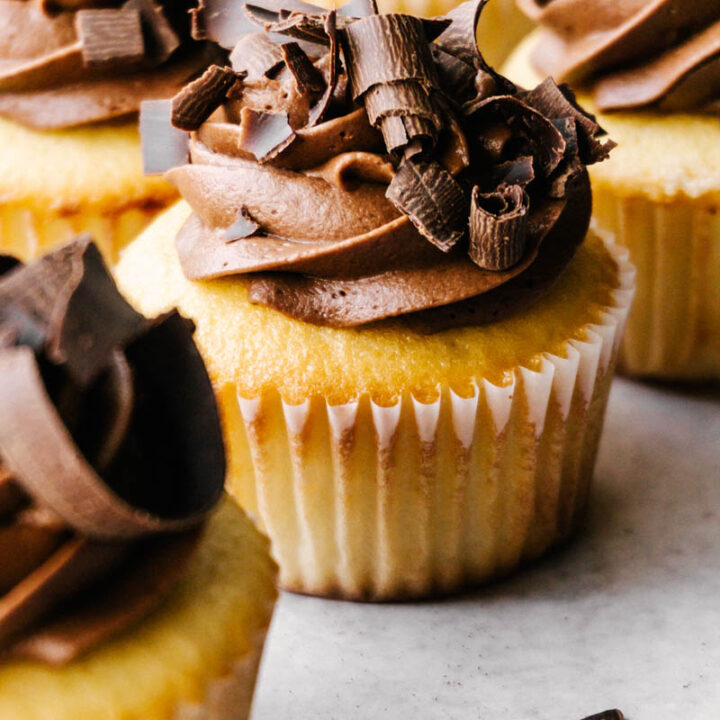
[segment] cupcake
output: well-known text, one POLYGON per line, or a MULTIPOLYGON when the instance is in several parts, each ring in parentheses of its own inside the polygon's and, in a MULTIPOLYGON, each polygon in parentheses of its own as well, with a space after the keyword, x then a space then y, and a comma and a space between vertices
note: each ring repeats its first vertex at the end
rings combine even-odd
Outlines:
POLYGON ((716 2, 675 3, 656 0, 607 2, 557 0, 547 3, 522 0, 522 6, 543 28, 519 46, 506 67, 507 74, 520 84, 530 84, 549 74, 559 82, 569 82, 619 145, 609 162, 591 169, 594 197, 594 216, 599 226, 613 232, 621 245, 627 247, 638 272, 638 290, 621 354, 621 367, 630 374, 667 379, 703 380, 720 378, 720 126, 716 115, 720 104, 720 5, 716 2))
POLYGON ((0 160, 0 250, 28 260, 66 242, 78 232, 91 232, 108 260, 159 212, 177 199, 174 190, 159 177, 144 177, 136 115, 141 101, 169 98, 219 56, 209 44, 191 39, 189 11, 195 0, 136 0, 100 2, 96 0, 1 0, 0 5, 0 135, 3 151, 0 160))
POLYGON ((210 382, 192 337, 193 325, 173 311, 151 321, 135 312, 118 293, 95 246, 82 238, 26 267, 0 260, 0 564, 0 718, 65 720, 91 719, 164 720, 171 718, 238 720, 248 718, 257 669, 276 595, 274 566, 266 541, 232 500, 222 499, 225 463, 222 434, 210 382))
MULTIPOLYGON (((532 30, 533 24, 517 7, 515 0, 488 0, 478 25, 478 40, 484 57, 489 64, 496 66, 503 62, 520 40, 532 30)), ((423 16, 434 16, 448 12, 459 4, 456 0, 379 0, 378 4, 382 12, 406 12, 423 16)))
POLYGON ((250 9, 263 31, 238 38, 232 68, 214 68, 174 99, 174 123, 189 134, 191 162, 167 172, 185 200, 155 221, 123 254, 116 271, 122 291, 143 311, 157 313, 175 304, 196 322, 198 343, 219 397, 230 456, 229 489, 269 533, 284 587, 297 592, 361 600, 392 600, 450 593, 507 573, 571 534, 586 505, 608 389, 631 290, 631 271, 611 242, 588 230, 591 196, 585 165, 606 156, 609 147, 599 127, 551 80, 530 92, 520 90, 486 66, 474 42, 479 3, 471 3, 443 18, 424 20, 409 15, 317 16, 250 9))

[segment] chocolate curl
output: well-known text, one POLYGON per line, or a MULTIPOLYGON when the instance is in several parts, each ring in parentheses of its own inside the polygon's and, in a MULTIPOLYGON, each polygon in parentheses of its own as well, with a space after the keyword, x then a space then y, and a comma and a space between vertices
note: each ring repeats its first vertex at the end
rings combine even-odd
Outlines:
POLYGON ((293 142, 296 136, 290 124, 286 113, 273 113, 254 110, 244 106, 241 111, 241 134, 238 138, 239 147, 243 150, 252 154, 261 165, 275 158, 293 142))
POLYGON ((293 77, 298 91, 301 95, 316 94, 321 93, 326 89, 326 85, 323 75, 312 63, 305 53, 296 42, 289 42, 282 45, 280 49, 285 63, 293 77))
POLYGON ((83 63, 88 67, 96 68, 119 67, 137 65, 145 56, 145 49, 140 12, 136 9, 123 8, 119 9, 80 10, 75 16, 76 30, 82 46, 83 63))
POLYGON ((252 236, 258 233, 261 227, 251 216, 246 206, 241 206, 237 219, 233 223, 224 233, 225 242, 229 244, 252 236))
POLYGON ((484 128, 500 127, 505 126, 510 130, 512 138, 516 141, 522 140, 526 147, 522 150, 532 154, 536 161, 536 170, 538 175, 547 178, 554 172, 564 157, 567 146, 562 135, 549 119, 519 98, 507 95, 498 95, 472 104, 465 110, 469 120, 478 130, 478 134, 482 137, 484 128))
MULTIPOLYGON (((195 39, 209 39, 215 42, 227 50, 232 50, 244 37, 257 31, 257 26, 245 11, 245 7, 241 0, 202 0, 192 17, 195 30, 195 39)), ((317 13, 320 8, 297 0, 264 0, 264 7, 278 11, 283 9, 311 14, 317 13)))
POLYGON ((333 95, 337 87, 339 68, 339 46, 337 30, 337 20, 336 11, 332 10, 325 18, 324 29, 329 42, 329 56, 328 76, 324 94, 322 96, 315 105, 310 108, 308 120, 306 127, 310 128, 314 127, 323 120, 330 106, 333 95))
POLYGON ((421 19, 405 15, 373 15, 350 24, 342 30, 341 34, 352 94, 355 100, 362 98, 372 125, 381 129, 389 152, 399 152, 417 139, 424 141, 423 146, 433 147, 442 126, 442 119, 431 94, 439 88, 439 80, 428 42, 425 24, 421 19))
POLYGON ((477 95, 481 98, 500 93, 514 94, 517 90, 513 83, 490 67, 483 58, 477 43, 477 27, 482 11, 489 0, 469 0, 450 11, 443 19, 452 21, 450 25, 436 40, 436 45, 443 51, 457 58, 475 70, 476 74, 477 95))
POLYGON ((315 14, 319 8, 314 8, 310 15, 301 11, 290 11, 284 9, 277 12, 267 8, 251 4, 245 4, 244 9, 249 19, 269 33, 274 33, 289 36, 310 43, 322 45, 328 45, 329 41, 324 27, 325 23, 323 16, 315 14))
POLYGON ((231 53, 230 60, 234 71, 246 74, 246 79, 251 81, 258 80, 264 77, 271 77, 282 65, 284 61, 284 56, 279 46, 265 32, 256 32, 247 35, 240 40, 231 53))
POLYGON ((70 376, 82 387, 89 385, 110 363, 115 350, 145 330, 148 321, 130 306, 118 292, 98 250, 86 236, 53 253, 0 279, 0 326, 12 327, 17 335, 17 342, 29 346, 39 353, 45 352, 54 363, 62 363, 70 376))
POLYGON ((172 168, 186 164, 189 159, 189 145, 190 137, 188 133, 174 127, 172 123, 172 100, 144 101, 141 105, 139 124, 142 146, 143 170, 146 175, 161 174, 172 168))
POLYGON ((520 261, 523 256, 526 244, 530 198, 521 186, 515 185, 484 195, 476 185, 471 195, 469 256, 477 266, 485 269, 499 271, 508 269, 520 261))
POLYGON ((423 236, 443 252, 447 252, 464 237, 468 218, 468 205, 466 196, 462 188, 449 172, 436 162, 414 158, 404 161, 387 189, 386 196, 412 223, 423 236))
POLYGON ((234 86, 238 79, 237 73, 229 68, 213 65, 205 71, 203 75, 185 87, 172 101, 172 123, 178 129, 188 131, 196 130, 225 100, 230 89, 234 86))
POLYGON ((181 43, 180 39, 168 20, 163 7, 151 0, 128 0, 123 4, 123 9, 130 9, 137 10, 141 16, 147 39, 147 57, 155 64, 161 64, 167 61, 172 54, 180 47, 181 43))
POLYGON ((610 152, 617 144, 611 140, 600 141, 600 138, 607 134, 597 122, 595 116, 584 111, 577 103, 574 93, 567 85, 557 85, 553 79, 548 77, 540 84, 532 90, 520 95, 524 101, 547 117, 554 120, 574 120, 577 132, 579 157, 583 164, 588 165, 602 161, 608 158, 610 152))

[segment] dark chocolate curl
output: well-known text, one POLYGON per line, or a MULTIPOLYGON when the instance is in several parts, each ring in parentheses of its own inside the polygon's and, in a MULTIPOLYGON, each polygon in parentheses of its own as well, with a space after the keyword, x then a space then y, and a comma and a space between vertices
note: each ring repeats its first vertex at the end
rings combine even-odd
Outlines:
POLYGON ((321 97, 310 110, 307 125, 308 129, 314 127, 323 120, 330 106, 335 91, 337 87, 340 61, 339 60, 339 44, 337 30, 337 14, 333 9, 326 17, 324 27, 329 43, 329 53, 328 76, 325 91, 321 97))
POLYGON ((345 55, 352 94, 355 99, 362 98, 371 123, 382 130, 386 145, 390 152, 399 152, 417 139, 423 139, 428 149, 432 148, 443 125, 442 116, 432 96, 440 87, 423 20, 405 15, 374 15, 348 25, 342 32, 345 55))
POLYGON ((261 32, 257 32, 247 35, 238 42, 230 56, 232 67, 237 73, 246 73, 246 79, 252 81, 265 77, 269 77, 283 65, 284 58, 279 46, 271 40, 267 33, 261 32))
POLYGON ((203 75, 188 85, 173 99, 172 110, 172 122, 176 128, 187 131, 196 130, 225 100, 229 91, 238 80, 238 74, 229 68, 213 65, 205 71, 203 75))
POLYGON ((31 264, 12 271, 0 279, 0 326, 10 326, 15 330, 18 342, 29 346, 37 352, 46 352, 53 362, 61 363, 80 386, 87 386, 108 366, 117 347, 138 336, 147 326, 146 319, 132 309, 117 290, 98 250, 85 236, 31 264))
POLYGON ((578 146, 580 160, 587 166, 608 159, 610 151, 617 145, 611 140, 599 140, 607 134, 597 122, 594 116, 586 112, 577 104, 575 96, 571 89, 565 84, 558 86, 552 78, 548 77, 542 83, 532 90, 522 94, 522 99, 531 106, 552 120, 563 120, 574 119, 577 130, 578 146))
POLYGON ((387 190, 386 196, 400 211, 406 215, 422 235, 443 252, 447 252, 465 236, 468 213, 468 203, 463 189, 450 173, 436 162, 413 158, 403 162, 387 190))
POLYGON ((472 261, 481 268, 498 271, 508 269, 520 261, 523 256, 526 244, 530 198, 520 185, 514 185, 491 193, 483 194, 477 186, 473 190, 471 198, 469 255, 472 261))
POLYGON ((143 170, 145 174, 161 174, 172 168, 186 164, 189 158, 189 134, 174 127, 172 123, 172 100, 144 101, 141 106, 139 124, 142 146, 143 170))
POLYGON ((148 39, 147 56, 156 64, 164 63, 180 47, 181 41, 165 14, 164 9, 152 0, 127 0, 123 6, 124 9, 134 9, 139 11, 148 39))
POLYGON ((251 153, 260 164, 272 160, 292 143, 296 136, 290 124, 286 113, 273 113, 258 111, 245 107, 241 110, 241 135, 238 139, 239 146, 245 151, 251 153))
POLYGON ((77 34, 82 46, 83 61, 86 66, 97 68, 132 66, 139 63, 145 55, 145 46, 143 37, 141 17, 139 10, 128 8, 115 9, 81 10, 75 16, 77 34))
POLYGON ((404 80, 418 82, 428 89, 438 87, 438 79, 423 24, 421 19, 406 15, 389 14, 370 16, 348 25, 341 33, 353 98, 357 100, 370 88, 379 83, 393 83, 404 80))
POLYGON ((322 45, 328 45, 328 39, 324 27, 324 16, 302 12, 290 12, 283 10, 277 12, 256 5, 246 4, 244 8, 247 15, 255 24, 263 28, 267 32, 290 36, 306 42, 322 45))
MULTIPOLYGON (((212 40, 227 50, 231 50, 247 35, 257 32, 257 25, 246 13, 242 0, 202 0, 194 16, 194 25, 203 36, 212 40)), ((312 14, 318 12, 319 8, 299 0, 264 0, 264 6, 277 11, 284 9, 312 14)))
POLYGON ((284 43, 281 47, 282 55, 286 65, 293 76, 298 92, 303 95, 316 94, 322 93, 326 89, 326 85, 323 75, 312 63, 306 54, 296 42, 284 43))

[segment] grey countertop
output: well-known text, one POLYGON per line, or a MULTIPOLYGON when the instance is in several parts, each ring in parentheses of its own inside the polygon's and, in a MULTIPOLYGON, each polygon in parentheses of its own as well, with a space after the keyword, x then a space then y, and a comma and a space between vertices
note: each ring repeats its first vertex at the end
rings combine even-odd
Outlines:
POLYGON ((616 706, 631 720, 717 720, 720 716, 720 392, 713 390, 683 392, 676 388, 641 384, 619 379, 613 388, 597 470, 594 498, 586 530, 568 546, 509 579, 475 593, 447 601, 401 605, 369 605, 320 600, 286 594, 281 598, 268 642, 252 720, 344 720, 398 718, 470 720, 574 720, 616 706))

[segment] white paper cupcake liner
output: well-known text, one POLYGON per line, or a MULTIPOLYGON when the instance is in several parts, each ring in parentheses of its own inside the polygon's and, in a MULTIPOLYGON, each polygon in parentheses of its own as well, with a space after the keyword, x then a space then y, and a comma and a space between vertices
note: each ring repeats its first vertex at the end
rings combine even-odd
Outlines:
POLYGON ((378 406, 369 396, 341 406, 331 406, 321 397, 313 397, 298 405, 287 405, 277 393, 253 399, 238 397, 234 420, 227 424, 237 429, 230 441, 234 456, 231 489, 246 507, 256 510, 281 568, 281 585, 292 591, 353 599, 392 600, 447 593, 500 576, 566 538, 577 525, 586 504, 612 374, 633 293, 634 270, 627 260, 627 251, 609 246, 619 266, 619 285, 597 323, 584 326, 583 340, 567 339, 564 356, 544 354, 537 368, 515 367, 508 384, 499 386, 480 378, 471 397, 462 397, 446 386, 438 388, 438 399, 426 405, 408 394, 389 407, 378 406))
POLYGON ((618 244, 629 249, 631 259, 637 270, 637 290, 620 357, 620 369, 632 374, 672 379, 720 379, 720 214, 717 198, 679 198, 662 202, 643 197, 624 197, 602 187, 594 192, 594 216, 599 226, 615 234, 618 244))

